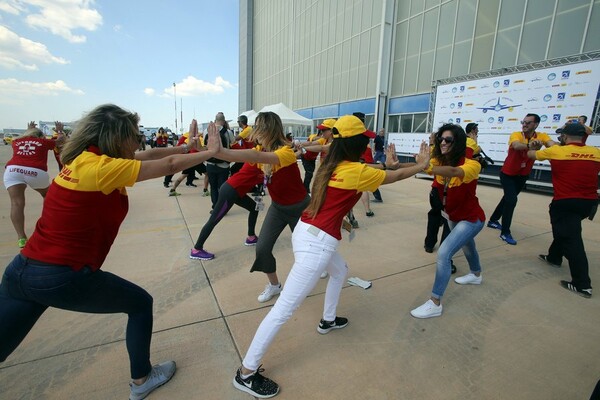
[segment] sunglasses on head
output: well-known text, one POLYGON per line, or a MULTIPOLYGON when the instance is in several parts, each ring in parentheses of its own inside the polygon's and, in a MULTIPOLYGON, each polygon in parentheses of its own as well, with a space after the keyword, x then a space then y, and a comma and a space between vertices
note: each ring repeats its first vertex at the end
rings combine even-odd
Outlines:
POLYGON ((452 136, 447 136, 449 137, 439 137, 440 143, 443 142, 449 143, 447 144, 453 143, 454 139, 452 136))

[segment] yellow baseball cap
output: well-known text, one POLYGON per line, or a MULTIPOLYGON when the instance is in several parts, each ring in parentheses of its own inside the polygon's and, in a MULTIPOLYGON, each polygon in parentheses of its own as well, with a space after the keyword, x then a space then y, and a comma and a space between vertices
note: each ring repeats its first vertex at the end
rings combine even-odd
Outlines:
POLYGON ((321 124, 317 126, 317 129, 322 130, 328 130, 332 129, 335 123, 336 123, 336 119, 325 119, 321 124))
POLYGON ((351 115, 347 115, 338 119, 334 126, 337 131, 337 134, 333 134, 335 138, 349 138, 361 134, 366 136, 369 138, 375 138, 376 134, 373 131, 367 130, 365 126, 361 120, 355 116, 351 115))

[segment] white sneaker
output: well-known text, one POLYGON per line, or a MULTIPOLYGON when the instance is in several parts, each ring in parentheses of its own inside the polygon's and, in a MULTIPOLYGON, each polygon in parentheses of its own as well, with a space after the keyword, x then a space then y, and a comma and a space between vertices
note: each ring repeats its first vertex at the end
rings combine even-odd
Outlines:
POLYGON ((274 286, 269 283, 265 287, 264 291, 258 296, 258 301, 262 303, 271 300, 274 296, 279 294, 282 290, 282 287, 280 283, 278 286, 274 286))
POLYGON ((442 313, 442 307, 443 309, 441 302, 439 306, 434 303, 430 298, 427 302, 415 309, 410 312, 413 317, 418 318, 430 318, 440 316, 442 313))
POLYGON ((482 283, 482 276, 477 276, 472 273, 459 277, 455 278, 455 282, 462 285, 469 284, 478 285, 482 283))
POLYGON ((329 272, 325 271, 320 275, 320 279, 324 279, 328 277, 328 273, 329 272))

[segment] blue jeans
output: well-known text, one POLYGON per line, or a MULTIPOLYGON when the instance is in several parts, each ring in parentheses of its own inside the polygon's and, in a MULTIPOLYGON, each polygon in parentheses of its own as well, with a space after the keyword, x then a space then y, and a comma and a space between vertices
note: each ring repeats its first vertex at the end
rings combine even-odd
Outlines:
POLYGON ((484 225, 484 221, 478 221, 474 222, 464 221, 454 222, 449 220, 448 223, 451 230, 449 234, 441 244, 438 250, 437 265, 436 274, 432 291, 432 297, 440 300, 443 295, 450 279, 451 273, 451 261, 453 256, 462 248, 472 273, 477 273, 481 272, 481 266, 475 244, 474 237, 480 232, 484 225))
POLYGON ((373 158, 375 162, 385 163, 386 159, 386 156, 384 151, 376 151, 374 156, 373 158))
POLYGON ((150 346, 153 322, 152 309, 153 299, 145 290, 113 274, 99 270, 93 273, 88 266, 77 272, 67 266, 51 265, 28 259, 21 255, 17 255, 5 270, 0 287, 0 363, 12 353, 25 337, 39 318, 49 306, 72 311, 91 313, 128 313, 128 321, 126 333, 126 344, 130 360, 131 378, 138 379, 147 376, 152 367, 150 361, 150 346))

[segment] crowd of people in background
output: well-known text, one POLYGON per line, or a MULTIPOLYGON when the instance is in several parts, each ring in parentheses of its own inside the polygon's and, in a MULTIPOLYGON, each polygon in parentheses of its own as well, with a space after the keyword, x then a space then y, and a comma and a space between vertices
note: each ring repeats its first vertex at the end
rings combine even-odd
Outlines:
POLYGON ((55 136, 50 140, 31 122, 25 134, 13 141, 13 156, 5 167, 4 183, 11 201, 11 218, 21 250, 5 270, 0 289, 0 363, 14 351, 48 307, 91 313, 124 313, 128 315, 126 341, 130 364, 130 399, 142 399, 159 386, 169 381, 176 370, 175 361, 150 364, 150 342, 152 334, 152 296, 140 287, 101 268, 128 210, 127 188, 141 181, 162 177, 169 197, 177 197, 180 184, 195 188, 196 174, 204 177, 202 195, 211 198, 210 214, 189 254, 190 259, 207 261, 216 258, 205 246, 214 229, 235 204, 248 211, 247 233, 244 245, 254 247, 255 258, 249 270, 264 272, 268 282, 256 300, 262 303, 279 297, 259 326, 232 383, 235 387, 256 397, 267 398, 279 394, 279 385, 262 374, 261 361, 278 332, 320 280, 328 277, 323 311, 316 329, 321 335, 348 326, 348 317, 337 316, 337 304, 348 273, 347 263, 337 251, 344 229, 350 233, 359 226, 352 209, 362 199, 366 217, 374 217, 368 193, 373 193, 373 201, 384 202, 378 187, 408 178, 422 172, 433 176, 429 199, 424 250, 433 254, 438 240, 439 228, 443 226, 430 298, 409 313, 417 319, 442 316, 442 298, 456 269, 452 257, 462 249, 470 271, 454 279, 458 285, 481 285, 483 268, 474 239, 485 226, 500 230, 500 240, 516 246, 511 227, 519 193, 524 189, 535 160, 550 160, 554 194, 550 207, 553 241, 540 259, 555 268, 567 259, 572 279, 559 282, 563 288, 589 299, 592 295, 589 267, 581 232, 582 219, 593 218, 598 206, 597 182, 600 171, 600 149, 585 144, 590 131, 585 115, 560 127, 557 142, 538 130, 540 116, 528 113, 521 122, 522 129, 509 135, 507 156, 499 173, 503 195, 488 220, 476 194, 480 172, 493 163, 478 143, 478 124, 444 124, 421 145, 413 161, 400 162, 394 144, 387 145, 383 127, 376 133, 367 129, 363 112, 324 120, 304 143, 285 135, 281 118, 273 112, 260 112, 251 128, 245 115, 238 116, 239 134, 234 134, 221 111, 202 133, 196 120, 171 148, 167 131, 161 127, 151 139, 152 149, 145 150, 146 136, 139 133, 138 115, 108 103, 94 109, 81 119, 68 139, 60 122, 55 123, 55 136), (285 281, 278 276, 273 247, 287 226, 292 231, 293 265, 285 281), (45 197, 41 216, 31 237, 24 230, 25 189, 29 186, 45 197), (50 182, 46 156, 51 150, 56 156, 60 173, 50 182), (260 232, 256 233, 258 214, 267 208, 260 232), (265 207, 267 194, 271 203, 265 207))

